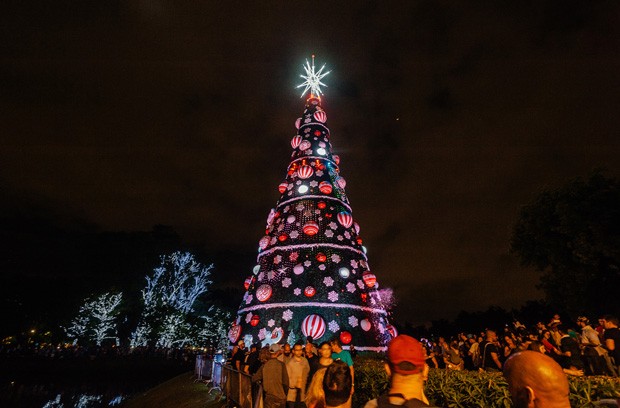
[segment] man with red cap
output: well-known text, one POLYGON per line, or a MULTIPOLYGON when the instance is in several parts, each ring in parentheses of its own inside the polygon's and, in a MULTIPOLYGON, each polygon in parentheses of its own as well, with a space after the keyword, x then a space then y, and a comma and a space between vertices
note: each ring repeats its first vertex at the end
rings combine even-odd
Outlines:
POLYGON ((430 406, 427 398, 424 393, 424 384, 427 378, 429 368, 426 364, 426 353, 421 343, 412 337, 405 335, 399 335, 388 344, 387 358, 388 358, 385 368, 390 379, 390 387, 387 394, 368 402, 364 408, 388 408, 392 406, 403 406, 409 408, 430 406))

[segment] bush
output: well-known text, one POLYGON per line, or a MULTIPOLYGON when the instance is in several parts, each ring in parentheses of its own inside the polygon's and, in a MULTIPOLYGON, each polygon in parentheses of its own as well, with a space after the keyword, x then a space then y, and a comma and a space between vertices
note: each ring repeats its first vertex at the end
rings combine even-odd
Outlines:
MULTIPOLYGON (((441 407, 464 407, 507 408, 512 407, 506 381, 501 373, 483 373, 468 371, 456 371, 441 369, 431 369, 427 380, 425 392, 431 403, 441 407)), ((362 408, 366 402, 386 392, 390 381, 385 373, 383 361, 378 359, 360 358, 355 361, 355 393, 353 397, 353 408, 362 408)), ((596 377, 569 377, 571 407, 592 407, 593 401, 609 398, 620 398, 620 380, 616 378, 598 376, 596 377)))

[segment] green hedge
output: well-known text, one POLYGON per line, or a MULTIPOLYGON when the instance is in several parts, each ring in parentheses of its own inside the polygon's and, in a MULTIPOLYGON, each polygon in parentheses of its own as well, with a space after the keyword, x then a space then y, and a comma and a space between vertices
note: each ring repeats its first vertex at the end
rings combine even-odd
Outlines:
MULTIPOLYGON (((433 404, 442 407, 467 407, 504 408, 512 407, 506 381, 500 373, 484 373, 465 371, 456 371, 440 369, 431 369, 426 386, 426 395, 433 404)), ((355 363, 355 393, 353 399, 353 408, 362 408, 367 401, 376 397, 387 390, 389 380, 384 369, 384 364, 382 360, 367 358, 358 358, 355 363)), ((592 407, 592 401, 609 398, 620 398, 620 380, 616 378, 604 377, 569 377, 571 407, 592 407)))

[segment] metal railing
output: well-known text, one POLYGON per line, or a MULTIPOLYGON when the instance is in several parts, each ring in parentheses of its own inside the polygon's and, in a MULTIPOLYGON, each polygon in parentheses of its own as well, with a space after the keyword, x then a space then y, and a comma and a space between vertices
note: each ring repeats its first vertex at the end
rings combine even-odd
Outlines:
POLYGON ((254 403, 253 393, 257 391, 252 388, 251 376, 247 374, 234 369, 230 366, 226 365, 221 365, 221 388, 229 403, 229 405, 233 405, 240 408, 253 408, 254 403))

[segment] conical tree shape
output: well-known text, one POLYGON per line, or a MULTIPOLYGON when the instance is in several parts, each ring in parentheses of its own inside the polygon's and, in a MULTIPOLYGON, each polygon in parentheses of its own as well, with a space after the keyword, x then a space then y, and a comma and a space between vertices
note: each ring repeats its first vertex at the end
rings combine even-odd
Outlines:
POLYGON ((265 236, 260 239, 257 264, 245 283, 246 291, 235 321, 229 332, 229 338, 233 343, 242 338, 247 344, 258 343, 265 345, 303 340, 309 335, 318 343, 338 335, 344 345, 353 344, 361 351, 382 351, 395 333, 387 318, 387 313, 377 288, 375 275, 371 273, 360 235, 360 227, 354 220, 345 189, 346 181, 340 176, 339 157, 332 154, 329 129, 326 125, 327 115, 320 105, 320 99, 311 95, 306 104, 303 116, 296 121, 297 133, 290 142, 294 153, 285 178, 279 186, 280 198, 268 216, 265 236))

